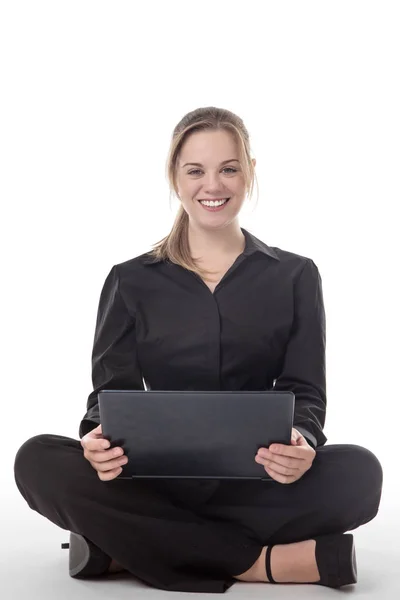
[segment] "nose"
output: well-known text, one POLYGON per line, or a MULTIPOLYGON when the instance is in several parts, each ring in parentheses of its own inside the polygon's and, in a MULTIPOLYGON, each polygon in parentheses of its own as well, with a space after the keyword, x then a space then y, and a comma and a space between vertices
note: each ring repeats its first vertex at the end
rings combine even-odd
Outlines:
POLYGON ((215 197, 224 197, 224 187, 221 183, 220 179, 220 175, 217 173, 211 173, 205 175, 203 188, 206 193, 215 197))

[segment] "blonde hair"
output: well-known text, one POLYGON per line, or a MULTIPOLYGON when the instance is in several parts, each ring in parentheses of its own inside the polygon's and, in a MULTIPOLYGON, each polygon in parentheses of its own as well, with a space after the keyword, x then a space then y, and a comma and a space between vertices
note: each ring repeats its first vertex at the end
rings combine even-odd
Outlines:
MULTIPOLYGON (((251 199, 256 178, 254 167, 251 158, 251 152, 248 132, 241 118, 228 110, 214 107, 206 107, 196 109, 186 114, 176 126, 173 133, 166 164, 166 173, 170 188, 170 202, 173 191, 178 197, 177 180, 177 165, 180 151, 184 143, 192 133, 206 130, 210 131, 225 130, 232 134, 238 145, 240 163, 244 176, 247 193, 251 199)), ((189 216, 181 203, 170 233, 156 244, 152 244, 153 248, 149 253, 153 258, 170 261, 198 274, 203 278, 216 273, 202 269, 197 265, 197 259, 191 257, 188 240, 188 234, 189 216)))

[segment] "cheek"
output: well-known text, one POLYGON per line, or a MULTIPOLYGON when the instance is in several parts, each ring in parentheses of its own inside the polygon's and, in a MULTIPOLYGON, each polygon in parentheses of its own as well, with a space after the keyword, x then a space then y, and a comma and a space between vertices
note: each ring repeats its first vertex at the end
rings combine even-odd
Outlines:
POLYGON ((246 192, 245 187, 243 182, 239 180, 234 181, 236 182, 227 183, 227 188, 231 191, 232 195, 236 195, 237 199, 245 198, 244 197, 246 192))
POLYGON ((244 179, 240 178, 240 180, 239 178, 235 184, 235 187, 240 193, 245 194, 246 190, 244 179))
POLYGON ((181 184, 180 188, 180 196, 186 200, 187 202, 194 201, 194 199, 198 197, 200 193, 199 188, 200 187, 193 182, 186 182, 185 184, 181 184))

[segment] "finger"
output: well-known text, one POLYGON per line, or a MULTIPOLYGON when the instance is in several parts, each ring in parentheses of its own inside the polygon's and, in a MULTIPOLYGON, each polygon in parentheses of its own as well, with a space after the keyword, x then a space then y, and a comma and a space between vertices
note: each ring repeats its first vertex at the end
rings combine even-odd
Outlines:
POLYGON ((294 440, 297 444, 297 441, 301 439, 303 436, 296 428, 292 428, 292 436, 291 434, 292 440, 294 440))
POLYGON ((109 444, 108 440, 96 438, 92 438, 88 437, 83 443, 82 446, 90 451, 98 451, 106 449, 110 447, 110 442, 109 444))
POLYGON ((102 431, 101 424, 99 426, 89 432, 80 440, 82 445, 84 445, 90 440, 96 440, 103 437, 102 431))
POLYGON ((303 458, 304 453, 305 449, 303 446, 294 446, 278 445, 274 444, 268 448, 269 452, 277 456, 283 456, 300 459, 303 458))
POLYGON ((287 475, 283 475, 279 473, 273 469, 269 467, 265 467, 265 470, 272 478, 280 483, 285 484, 289 484, 297 480, 296 476, 287 475))
POLYGON ((90 431, 91 434, 96 434, 94 435, 102 434, 102 426, 100 423, 98 426, 90 431))
POLYGON ((261 464, 265 467, 273 470, 283 476, 296 476, 300 472, 300 468, 294 468, 282 465, 279 464, 271 460, 262 458, 256 457, 256 461, 261 464))
POLYGON ((124 450, 121 448, 112 448, 114 449, 95 451, 85 451, 84 453, 85 457, 94 462, 104 462, 112 460, 113 458, 122 457, 124 454, 124 450))
POLYGON ((267 452, 261 452, 261 458, 277 465, 290 468, 295 470, 303 468, 304 458, 298 458, 286 457, 267 452))
POLYGON ((107 472, 98 472, 98 476, 100 480, 104 481, 108 481, 114 479, 122 472, 122 468, 118 468, 107 472))
POLYGON ((283 475, 294 475, 303 469, 299 468, 301 467, 297 467, 274 460, 268 459, 264 459, 264 465, 268 466, 283 475))
POLYGON ((105 462, 89 461, 91 462, 93 467, 98 471, 106 472, 107 471, 115 469, 121 467, 122 464, 126 464, 128 461, 127 457, 124 456, 113 460, 109 460, 105 462))

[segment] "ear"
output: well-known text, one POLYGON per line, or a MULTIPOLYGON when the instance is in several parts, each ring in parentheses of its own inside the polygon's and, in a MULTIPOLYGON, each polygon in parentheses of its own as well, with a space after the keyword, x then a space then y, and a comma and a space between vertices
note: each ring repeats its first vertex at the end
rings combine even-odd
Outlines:
POLYGON ((252 159, 253 167, 255 167, 256 163, 256 159, 254 158, 252 159))

